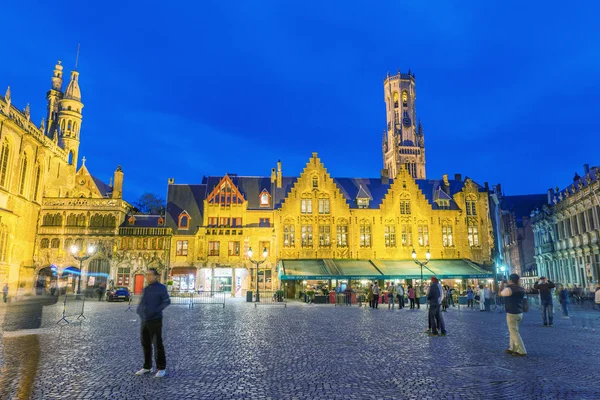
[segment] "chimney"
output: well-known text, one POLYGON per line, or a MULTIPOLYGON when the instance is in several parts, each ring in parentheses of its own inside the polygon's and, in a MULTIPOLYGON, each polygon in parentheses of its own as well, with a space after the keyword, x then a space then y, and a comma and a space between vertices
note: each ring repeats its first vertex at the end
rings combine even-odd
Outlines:
POLYGON ((381 172, 381 180, 382 184, 386 184, 385 185, 389 184, 389 173, 388 169, 382 169, 381 172))
POLYGON ((277 182, 276 186, 277 188, 281 188, 282 186, 282 164, 280 160, 278 160, 277 165, 276 184, 277 182))
POLYGON ((116 198, 118 199, 122 198, 123 182, 123 180, 124 174, 120 165, 119 165, 114 173, 114 184, 112 194, 112 198, 116 198))
POLYGON ((590 170, 589 164, 584 164, 584 173, 585 175, 589 174, 590 170))
POLYGON ((173 178, 168 178, 168 184, 171 185, 175 184, 175 179, 173 178))
POLYGON ((484 186, 486 191, 489 192, 489 184, 488 182, 484 182, 484 186))
POLYGON ((495 188, 495 192, 497 196, 501 197, 502 195, 502 191, 501 184, 497 184, 495 188))
POLYGON ((274 184, 276 181, 276 169, 274 168, 272 168, 271 175, 271 184, 274 184))
POLYGON ((548 201, 548 205, 553 205, 554 193, 555 195, 554 189, 550 188, 547 192, 548 196, 547 201, 548 201))
POLYGON ((460 174, 455 174, 455 178, 454 179, 458 181, 462 181, 462 175, 460 174))

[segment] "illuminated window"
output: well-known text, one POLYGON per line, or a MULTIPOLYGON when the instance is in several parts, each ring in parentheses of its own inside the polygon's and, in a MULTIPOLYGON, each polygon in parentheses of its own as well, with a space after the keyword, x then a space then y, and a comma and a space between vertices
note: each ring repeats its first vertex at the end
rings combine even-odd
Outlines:
POLYGON ((24 195, 26 183, 27 171, 28 162, 26 153, 25 155, 24 153, 21 168, 21 178, 19 186, 19 193, 20 195, 24 195))
POLYGON ((386 225, 384 229, 384 236, 385 246, 388 247, 396 247, 396 237, 395 226, 393 225, 386 225))
POLYGON ((330 212, 330 203, 329 199, 319 199, 318 202, 319 214, 329 214, 330 212))
POLYGON ((188 254, 188 241, 186 240, 184 241, 177 241, 176 244, 176 255, 179 256, 187 256, 188 254))
POLYGON ((270 194, 265 190, 261 193, 260 198, 260 206, 262 207, 266 207, 270 206, 270 194))
POLYGON ((412 225, 402 225, 401 232, 401 240, 402 246, 412 246, 412 225))
MULTIPOLYGON (((136 220, 134 216, 130 216, 128 219, 128 223, 129 225, 133 225, 135 224, 135 220, 136 220)), ((93 222, 94 220, 95 215, 92 219, 93 222)), ((95 225, 94 223, 93 225, 95 225)))
POLYGON ((41 169, 39 165, 36 168, 34 184, 32 194, 33 199, 35 202, 38 198, 39 187, 40 183, 41 175, 41 169))
POLYGON ((344 225, 338 225, 336 229, 337 233, 337 246, 340 247, 348 247, 348 226, 343 224, 344 225))
POLYGON ((400 214, 405 215, 411 214, 411 209, 410 200, 401 200, 400 203, 400 214))
POLYGON ((419 225, 418 228, 418 240, 419 246, 429 246, 429 239, 428 226, 426 225, 419 225))
POLYGON ((243 196, 237 189, 229 177, 225 176, 220 183, 207 198, 207 202, 210 204, 218 204, 222 206, 229 206, 237 204, 242 204, 244 200, 243 196))
POLYGON ((407 107, 408 99, 408 95, 407 91, 403 91, 402 96, 403 107, 407 107))
POLYGON ((471 247, 475 247, 479 246, 479 239, 478 226, 471 225, 469 226, 468 227, 468 238, 469 246, 471 247))
POLYGON ((240 242, 238 241, 230 241, 228 244, 228 255, 231 256, 239 256, 240 254, 240 242))
POLYGON ((451 247, 455 244, 453 244, 453 239, 452 226, 450 225, 443 225, 442 228, 442 238, 443 246, 446 247, 451 247))
POLYGON ((371 226, 367 224, 364 224, 360 226, 360 247, 362 248, 366 248, 371 247, 371 226))
POLYGON ((0 155, 0 186, 6 187, 7 182, 7 177, 9 165, 10 147, 7 141, 4 141, 0 155))
POLYGON ((476 201, 472 199, 468 199, 467 201, 466 199, 466 207, 467 215, 470 216, 476 216, 477 214, 476 205, 476 201))
POLYGON ((302 225, 301 228, 301 235, 302 247, 312 247, 313 245, 313 229, 312 225, 302 225))
POLYGON ((319 246, 322 247, 330 247, 331 243, 330 232, 330 226, 328 225, 319 225, 319 246))
POLYGON ((397 92, 394 92, 393 95, 394 108, 398 108, 399 104, 399 96, 397 92))
POLYGON ((220 250, 220 242, 218 241, 211 241, 207 244, 209 244, 208 255, 211 256, 219 256, 220 250))
POLYGON ((287 224, 285 225, 284 226, 284 247, 294 247, 295 245, 295 226, 291 224, 287 224))
POLYGON ((312 214, 312 199, 302 199, 301 202, 301 213, 304 214, 312 214))

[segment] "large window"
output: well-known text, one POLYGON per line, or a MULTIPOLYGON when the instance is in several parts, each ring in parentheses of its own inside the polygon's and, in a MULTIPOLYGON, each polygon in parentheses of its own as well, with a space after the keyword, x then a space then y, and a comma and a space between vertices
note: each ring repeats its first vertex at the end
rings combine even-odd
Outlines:
POLYGON ((117 277, 117 286, 121 286, 128 287, 130 283, 130 268, 118 268, 117 277))
POLYGON ((330 226, 328 225, 319 225, 319 246, 322 247, 330 247, 331 243, 330 234, 330 226))
POLYGON ((402 225, 401 236, 402 246, 412 246, 412 225, 402 225))
POLYGON ((472 199, 467 199, 466 202, 467 215, 470 216, 476 216, 477 214, 476 205, 476 201, 472 199))
POLYGON ((312 225, 302 225, 301 228, 301 233, 302 247, 312 247, 313 245, 313 229, 312 225))
POLYGON ((338 225, 336 229, 337 231, 337 246, 340 247, 348 247, 348 226, 346 225, 338 225))
POLYGON ((19 194, 24 196, 26 183, 27 173, 27 169, 28 163, 27 156, 28 155, 24 154, 21 166, 21 179, 19 185, 19 194))
POLYGON ((396 237, 395 226, 393 225, 386 225, 384 229, 384 233, 385 245, 387 247, 396 247, 396 237))
POLYGON ((400 203, 400 214, 404 215, 411 214, 411 211, 410 200, 401 200, 400 203))
POLYGON ((0 262, 7 262, 8 246, 9 234, 9 230, 7 225, 2 224, 1 226, 0 224, 0 262))
POLYGON ((188 241, 186 240, 182 240, 184 241, 177 241, 176 244, 176 255, 179 256, 187 256, 188 254, 188 241))
POLYGON ((295 245, 295 226, 291 224, 287 224, 285 225, 284 226, 284 247, 294 247, 295 245))
POLYGON ((228 245, 228 255, 231 256, 239 256, 240 254, 240 242, 238 241, 230 241, 228 245))
POLYGON ((218 241, 209 241, 208 245, 208 255, 211 256, 219 256, 220 250, 220 242, 218 241))
POLYGON ((222 181, 219 186, 215 188, 211 194, 207 198, 207 202, 210 204, 217 204, 228 207, 232 205, 239 204, 243 203, 244 199, 240 192, 236 188, 232 187, 229 177, 225 177, 222 181))
POLYGON ((443 225, 442 228, 442 238, 443 246, 446 247, 451 247, 455 244, 453 244, 453 239, 452 226, 450 225, 443 225))
POLYGON ((429 246, 429 237, 428 226, 426 225, 419 225, 418 228, 418 242, 420 246, 429 246))
POLYGON ((479 238, 478 227, 473 225, 469 225, 471 226, 468 226, 468 238, 469 246, 471 247, 475 247, 480 245, 479 238))
POLYGON ((58 249, 60 246, 60 239, 56 238, 55 238, 51 240, 51 245, 50 247, 54 249, 58 249))
POLYGON ((37 202, 38 196, 39 188, 41 176, 41 170, 40 166, 37 166, 36 169, 34 180, 34 185, 32 191, 32 199, 37 202))
POLYGON ((7 180, 9 164, 10 147, 7 141, 4 141, 0 154, 0 186, 5 187, 7 184, 7 180))
POLYGON ((320 199, 318 200, 319 214, 329 214, 330 212, 330 200, 328 199, 320 199))
POLYGON ((362 248, 366 248, 371 247, 371 226, 367 224, 362 224, 364 225, 360 225, 360 247, 362 248))
POLYGON ((301 202, 301 213, 304 214, 312 214, 312 199, 302 199, 301 202))

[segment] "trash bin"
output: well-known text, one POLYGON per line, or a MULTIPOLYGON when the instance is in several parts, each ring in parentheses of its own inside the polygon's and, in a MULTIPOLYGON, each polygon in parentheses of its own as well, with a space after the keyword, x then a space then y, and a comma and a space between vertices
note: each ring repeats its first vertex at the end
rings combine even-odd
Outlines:
POLYGON ((247 291, 246 300, 248 302, 252 302, 253 300, 253 292, 249 290, 247 291))

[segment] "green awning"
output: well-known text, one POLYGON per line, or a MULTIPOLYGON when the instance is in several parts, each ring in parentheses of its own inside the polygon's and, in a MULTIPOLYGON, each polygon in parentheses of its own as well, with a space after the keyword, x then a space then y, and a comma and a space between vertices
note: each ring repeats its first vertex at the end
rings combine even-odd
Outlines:
MULTIPOLYGON (((319 280, 342 279, 421 279, 421 268, 412 259, 408 260, 344 260, 322 259, 304 259, 300 260, 282 260, 280 266, 280 280, 319 280)), ((425 280, 435 275, 440 279, 462 279, 489 278, 493 277, 493 273, 485 270, 476 264, 468 260, 458 260, 430 260, 423 269, 422 273, 425 280)))

